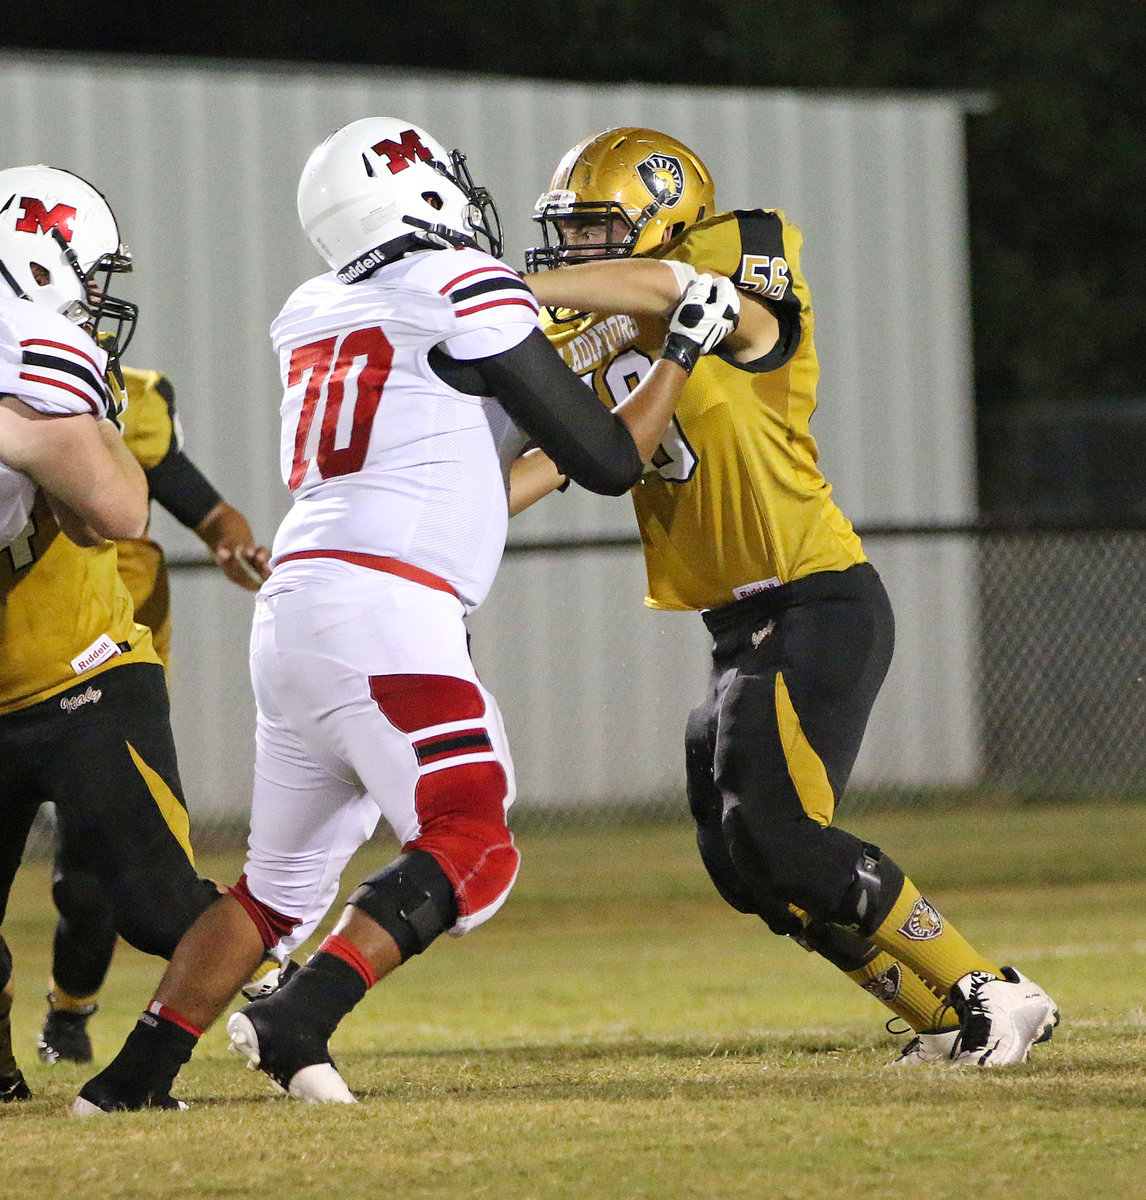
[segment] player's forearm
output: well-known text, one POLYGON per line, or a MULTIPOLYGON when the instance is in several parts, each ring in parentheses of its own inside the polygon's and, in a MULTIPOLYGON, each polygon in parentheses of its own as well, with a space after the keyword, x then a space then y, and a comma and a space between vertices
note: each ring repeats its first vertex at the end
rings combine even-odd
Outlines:
POLYGON ((561 486, 567 480, 549 457, 541 449, 533 449, 515 460, 511 468, 509 496, 509 515, 513 517, 561 486))
POLYGON ((102 419, 96 422, 98 436, 110 459, 110 470, 96 457, 97 466, 90 479, 98 482, 96 487, 81 486, 62 488, 56 493, 96 533, 105 537, 123 540, 141 537, 145 532, 149 515, 148 487, 142 468, 128 449, 120 431, 110 420, 102 419))
POLYGON ((557 268, 551 271, 525 276, 526 282, 540 303, 548 306, 595 313, 666 316, 674 309, 680 298, 681 290, 673 270, 661 261, 646 259, 625 259, 604 261, 557 268))
POLYGON ((255 591, 269 575, 269 551, 264 547, 256 544, 253 533, 245 516, 222 498, 195 527, 195 532, 209 549, 220 567, 231 581, 248 590, 255 591))
POLYGON ((91 477, 92 488, 71 487, 69 482, 59 481, 55 491, 45 487, 45 493, 60 529, 79 546, 96 546, 106 539, 129 540, 142 537, 146 530, 148 515, 146 481, 141 491, 138 486, 143 475, 134 458, 128 455, 129 462, 116 463, 115 469, 91 477))
POLYGON ((220 500, 195 527, 195 532, 209 549, 214 553, 221 545, 254 545, 253 533, 244 515, 224 500, 220 500))
POLYGON ((623 421, 634 441, 642 463, 650 463, 671 420, 689 374, 675 362, 662 359, 655 362, 632 393, 612 411, 623 421))
POLYGON ((94 529, 70 507, 58 497, 48 492, 43 492, 58 527, 72 542, 81 547, 91 547, 103 544, 107 540, 104 535, 94 529))

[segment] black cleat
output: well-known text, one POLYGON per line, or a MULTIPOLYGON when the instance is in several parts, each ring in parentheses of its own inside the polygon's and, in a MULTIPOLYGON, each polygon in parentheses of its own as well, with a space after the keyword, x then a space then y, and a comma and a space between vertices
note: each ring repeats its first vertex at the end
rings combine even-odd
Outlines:
POLYGON ((356 1103, 330 1056, 326 1039, 303 1027, 293 1027, 262 1010, 264 1005, 256 1002, 231 1015, 226 1027, 233 1049, 246 1057, 250 1068, 264 1071, 279 1089, 294 1097, 309 1103, 356 1103))
POLYGON ((45 1020, 37 1045, 40 1061, 49 1064, 64 1061, 79 1063, 89 1063, 93 1057, 92 1043, 86 1027, 89 1018, 97 1009, 98 1005, 93 1004, 80 1011, 50 1010, 45 1020))
POLYGON ((4 1103, 32 1099, 32 1094, 20 1070, 16 1068, 15 1074, 0 1076, 0 1103, 4 1103))
POLYGON ((72 1115, 91 1116, 120 1111, 137 1111, 145 1109, 177 1110, 182 1111, 187 1109, 187 1105, 166 1093, 147 1091, 132 1092, 126 1089, 118 1090, 98 1074, 84 1086, 72 1107, 72 1115))

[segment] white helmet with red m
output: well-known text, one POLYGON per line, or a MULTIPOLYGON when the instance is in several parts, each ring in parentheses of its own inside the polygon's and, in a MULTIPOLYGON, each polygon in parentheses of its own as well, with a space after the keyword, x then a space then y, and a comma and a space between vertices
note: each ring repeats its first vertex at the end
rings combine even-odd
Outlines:
POLYGON ((428 133, 406 121, 378 116, 354 121, 335 132, 314 150, 301 174, 297 200, 299 217, 306 235, 341 281, 349 284, 367 277, 384 264, 413 251, 485 243, 482 247, 495 257, 501 254, 500 222, 489 191, 474 184, 461 151, 446 152, 428 133))
POLYGON ((107 288, 111 273, 131 271, 131 255, 121 241, 115 217, 102 194, 85 180, 65 170, 39 164, 0 170, 0 295, 6 294, 51 308, 96 335, 103 320, 115 322, 114 333, 120 353, 130 339, 137 316, 137 306, 112 296, 107 288))

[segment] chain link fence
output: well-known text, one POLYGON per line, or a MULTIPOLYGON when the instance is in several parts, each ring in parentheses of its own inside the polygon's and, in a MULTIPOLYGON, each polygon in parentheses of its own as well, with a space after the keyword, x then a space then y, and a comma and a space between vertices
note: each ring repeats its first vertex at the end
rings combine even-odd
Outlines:
MULTIPOLYGON (((1017 804, 1146 799, 1146 530, 1046 528, 1022 531, 968 528, 958 533, 973 543, 978 607, 973 674, 973 701, 980 748, 978 770, 965 787, 867 788, 846 795, 843 807, 852 812, 889 804, 977 801, 1017 804)), ((929 537, 941 530, 919 529, 900 532, 899 537, 929 537)))
MULTIPOLYGON (((1146 529, 1045 529, 1025 531, 939 526, 862 530, 866 542, 884 552, 926 538, 964 544, 975 575, 971 671, 950 686, 969 687, 978 761, 963 783, 923 782, 909 786, 869 780, 849 788, 840 812, 852 814, 888 806, 970 803, 1022 804, 1146 799, 1146 529)), ((526 798, 515 807, 512 818, 517 828, 604 824, 619 820, 686 820, 682 766, 663 793, 620 804, 532 807, 526 798)), ((197 845, 215 846, 239 841, 245 834, 245 821, 232 815, 196 812, 194 794, 189 797, 197 845)), ((30 853, 46 853, 51 841, 51 812, 46 810, 30 845, 30 853)), ((604 539, 598 548, 591 540, 569 545, 569 555, 615 551, 617 539, 604 539)), ((177 577, 204 564, 177 561, 171 565, 177 577)), ((691 678, 680 686, 699 696, 702 680, 691 678)), ((888 687, 880 703, 907 703, 888 687)), ((555 687, 574 688, 577 682, 564 677, 555 687)), ((243 671, 245 665, 232 661, 227 669, 243 671)), ((531 653, 529 645, 520 646, 523 659, 531 653)), ((679 731, 672 731, 672 745, 679 744, 679 731)))
POLYGON ((979 555, 981 626, 978 690, 984 748, 982 787, 1009 790, 1021 795, 1084 798, 1092 796, 1138 797, 1146 794, 1146 534, 1139 531, 1036 533, 982 538, 979 555))

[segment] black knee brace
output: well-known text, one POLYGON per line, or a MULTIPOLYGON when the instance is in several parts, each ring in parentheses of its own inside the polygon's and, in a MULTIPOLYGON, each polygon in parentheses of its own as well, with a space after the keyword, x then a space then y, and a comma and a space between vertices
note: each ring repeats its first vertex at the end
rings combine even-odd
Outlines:
POLYGON ((839 924, 854 930, 864 937, 868 937, 883 923, 899 896, 904 883, 904 874, 893 861, 882 854, 878 847, 864 842, 854 868, 854 878, 834 919, 839 924))
POLYGON ((796 937, 797 942, 809 950, 819 954, 834 966, 846 973, 860 969, 879 953, 878 949, 854 932, 822 920, 812 920, 796 937))
POLYGON ((458 910, 455 894, 448 878, 433 856, 426 852, 416 850, 401 856, 358 888, 347 901, 378 923, 395 940, 404 961, 413 955, 423 952, 440 934, 457 922, 458 910))

